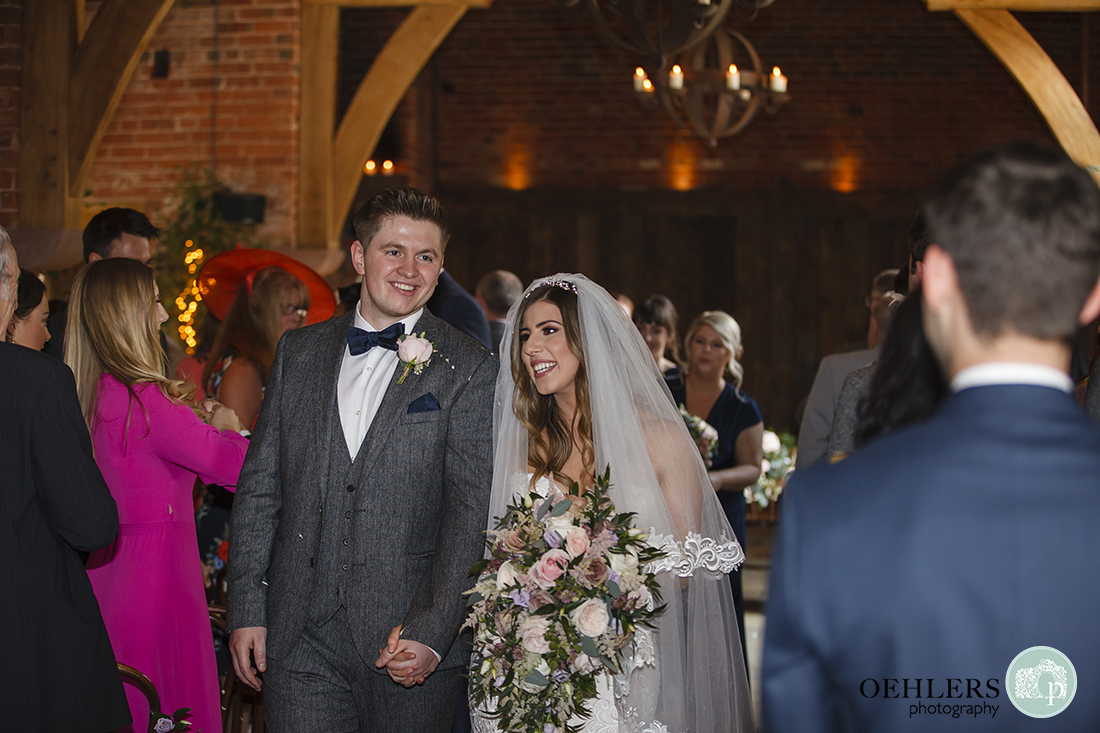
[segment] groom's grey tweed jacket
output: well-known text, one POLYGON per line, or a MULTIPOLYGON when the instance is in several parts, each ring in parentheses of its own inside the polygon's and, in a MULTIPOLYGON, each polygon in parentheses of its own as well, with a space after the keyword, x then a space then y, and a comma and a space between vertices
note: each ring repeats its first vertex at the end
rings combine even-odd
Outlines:
POLYGON ((425 311, 416 326, 437 348, 424 372, 396 384, 403 367, 398 366, 350 473, 332 465, 333 445, 346 449, 338 415, 337 384, 348 326, 354 322, 354 313, 285 334, 279 344, 252 441, 241 473, 232 516, 228 579, 229 628, 267 627, 267 655, 278 660, 291 651, 309 617, 316 594, 328 591, 317 584, 323 559, 340 553, 339 569, 350 558, 341 596, 360 656, 372 662, 395 625, 404 624, 403 637, 426 644, 444 657, 440 668, 460 667, 468 661, 468 649, 454 642, 465 614, 464 590, 473 585, 466 572, 482 556, 492 472, 492 412, 498 361, 486 348, 425 311), (354 497, 341 517, 325 517, 327 491, 349 492, 354 497), (440 409, 408 413, 409 405, 428 392, 436 396, 440 409), (350 475, 358 477, 351 483, 338 482, 350 475))

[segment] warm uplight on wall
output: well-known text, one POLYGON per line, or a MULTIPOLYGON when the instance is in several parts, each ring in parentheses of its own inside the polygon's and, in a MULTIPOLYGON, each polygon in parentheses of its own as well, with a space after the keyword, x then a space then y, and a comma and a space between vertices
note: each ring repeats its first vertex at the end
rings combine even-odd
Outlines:
POLYGON ((696 165, 696 151, 691 141, 683 140, 674 143, 669 153, 668 178, 668 185, 675 190, 682 191, 690 190, 695 187, 697 174, 696 165))
POLYGON ((530 152, 525 148, 515 146, 510 151, 505 161, 505 169, 504 173, 505 185, 511 190, 524 190, 530 186, 530 152))
POLYGON ((371 176, 377 174, 377 163, 373 160, 368 160, 364 166, 363 171, 365 175, 371 176))
POLYGON ((831 175, 830 186, 834 191, 849 193, 858 189, 858 177, 860 165, 860 161, 855 155, 841 155, 836 160, 831 175))

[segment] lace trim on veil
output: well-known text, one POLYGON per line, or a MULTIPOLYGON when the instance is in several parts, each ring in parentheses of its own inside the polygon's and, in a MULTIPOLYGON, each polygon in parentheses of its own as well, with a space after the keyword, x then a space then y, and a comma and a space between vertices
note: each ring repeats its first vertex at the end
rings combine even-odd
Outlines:
POLYGON ((720 541, 690 531, 682 543, 677 541, 670 535, 652 535, 649 540, 650 544, 665 551, 667 556, 645 566, 645 571, 655 573, 670 572, 680 577, 690 577, 700 568, 713 573, 729 573, 738 568, 745 560, 744 550, 736 540, 720 541))

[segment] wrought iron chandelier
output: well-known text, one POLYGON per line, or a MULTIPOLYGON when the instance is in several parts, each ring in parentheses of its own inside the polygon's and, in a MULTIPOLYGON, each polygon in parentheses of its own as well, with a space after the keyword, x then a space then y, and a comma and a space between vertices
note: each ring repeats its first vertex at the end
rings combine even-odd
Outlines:
POLYGON ((715 147, 718 139, 736 134, 744 129, 762 109, 774 114, 791 98, 787 90, 788 81, 778 67, 773 67, 770 74, 765 72, 756 49, 742 33, 719 27, 708 37, 677 55, 662 58, 656 68, 637 67, 633 77, 634 89, 642 104, 650 109, 660 106, 680 125, 715 147))
POLYGON ((680 53, 704 40, 717 30, 733 9, 751 19, 762 8, 772 4, 775 0, 552 0, 557 4, 579 16, 590 11, 602 33, 617 45, 630 51, 655 60, 680 53))

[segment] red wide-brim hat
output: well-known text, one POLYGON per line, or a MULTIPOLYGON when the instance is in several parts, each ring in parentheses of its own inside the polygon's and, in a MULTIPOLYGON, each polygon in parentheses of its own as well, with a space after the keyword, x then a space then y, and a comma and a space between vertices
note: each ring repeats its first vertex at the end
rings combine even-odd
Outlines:
POLYGON ((335 311, 336 301, 331 287, 318 273, 295 259, 274 251, 258 248, 239 248, 216 255, 204 263, 197 276, 197 285, 208 310, 221 321, 225 319, 238 290, 249 275, 269 267, 278 266, 288 271, 306 285, 310 294, 311 304, 303 325, 310 325, 330 318, 335 311))

